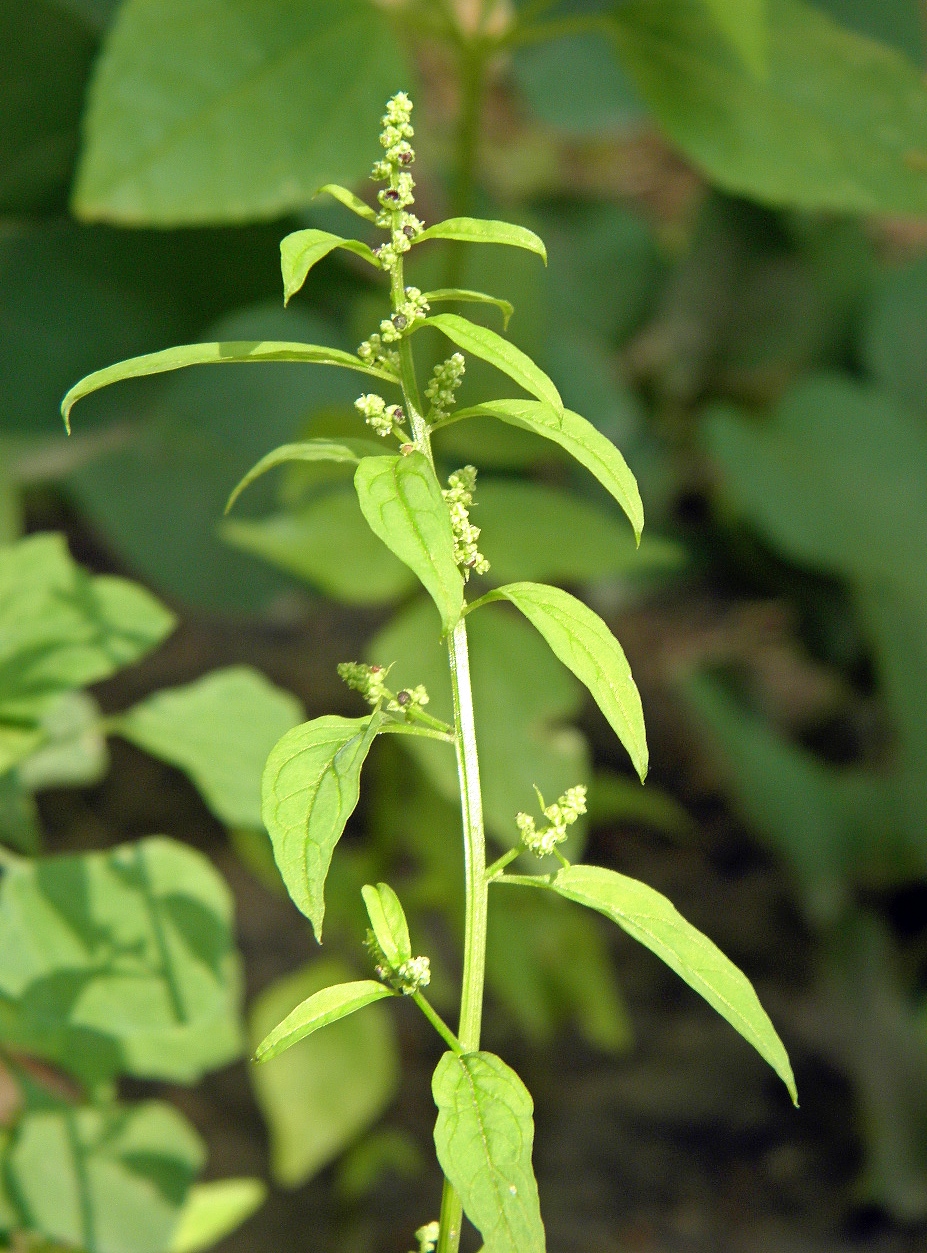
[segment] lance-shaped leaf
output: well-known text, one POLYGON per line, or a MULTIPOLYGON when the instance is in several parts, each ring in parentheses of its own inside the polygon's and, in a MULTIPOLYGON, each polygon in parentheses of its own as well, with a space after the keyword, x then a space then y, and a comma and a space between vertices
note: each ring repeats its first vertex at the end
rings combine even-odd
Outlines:
POLYGON ((502 244, 521 248, 536 253, 547 263, 546 248, 542 240, 533 232, 523 227, 503 221, 465 217, 457 217, 440 222, 428 228, 415 238, 414 244, 429 239, 439 239, 491 244, 502 244))
POLYGON ((408 925, 403 908, 395 892, 385 882, 374 885, 365 885, 362 889, 362 895, 375 936, 389 963, 395 968, 411 958, 412 954, 408 925))
POLYGON ((445 302, 457 302, 466 303, 489 304, 496 306, 502 312, 504 329, 507 329, 509 321, 514 311, 514 307, 509 301, 475 290, 455 288, 441 288, 424 293, 423 299, 430 305, 445 302))
POLYGON ((260 1208, 267 1196, 267 1188, 261 1179, 243 1177, 223 1179, 195 1185, 190 1189, 166 1253, 197 1253, 210 1248, 238 1228, 260 1208))
POLYGON ((433 469, 424 455, 416 451, 408 455, 365 458, 358 467, 354 480, 362 512, 372 530, 418 577, 437 605, 445 631, 450 631, 460 618, 463 602, 463 580, 454 558, 454 539, 449 512, 433 469))
POLYGON ((324 911, 324 888, 332 853, 359 798, 359 774, 383 718, 376 712, 367 718, 349 719, 338 716, 323 716, 292 729, 276 744, 267 761, 262 783, 262 814, 273 844, 275 860, 294 904, 310 919, 317 938, 321 940, 324 911))
POLYGON ((432 1090, 438 1113, 434 1134, 437 1155, 444 1174, 459 1193, 465 1213, 484 1238, 484 1253, 544 1253, 545 1237, 531 1158, 534 1130, 532 1097, 516 1073, 494 1054, 483 1051, 458 1055, 447 1052, 440 1060, 433 1077, 432 1090))
POLYGON ((90 374, 71 388, 62 401, 61 410, 66 425, 70 431, 70 412, 78 400, 115 382, 172 371, 194 365, 264 362, 282 362, 324 364, 350 369, 395 383, 395 377, 387 371, 366 364, 353 354, 337 349, 312 344, 265 341, 228 341, 185 345, 129 359, 90 374))
POLYGON ((544 637, 554 653, 587 687, 615 732, 628 751, 639 777, 644 781, 648 766, 648 753, 641 700, 623 650, 602 619, 579 600, 561 589, 538 583, 518 582, 496 589, 472 604, 470 608, 490 601, 504 599, 516 606, 544 637))
POLYGON ((319 195, 325 193, 329 195, 360 217, 371 222, 375 222, 377 215, 374 209, 367 204, 348 189, 338 184, 330 183, 320 187, 315 194, 319 195))
POLYGON ((786 1051, 748 978, 702 933, 684 919, 667 898, 641 882, 597 866, 577 865, 559 871, 550 884, 560 895, 601 912, 655 954, 696 991, 752 1045, 783 1080, 797 1105, 797 1095, 793 1074, 786 1051))
POLYGON ((471 417, 494 417, 510 425, 527 430, 558 444, 593 474, 624 510, 639 539, 644 523, 643 508, 636 480, 621 454, 614 444, 585 418, 566 408, 561 414, 546 404, 528 400, 511 399, 494 401, 458 410, 445 422, 436 424, 435 428, 471 417))
POLYGON ((288 234, 280 243, 281 269, 284 284, 285 304, 301 289, 312 267, 335 249, 340 248, 353 252, 379 270, 379 264, 370 247, 358 240, 348 239, 319 229, 305 229, 288 234))
POLYGON ((373 980, 362 980, 333 986, 317 992, 302 1002, 263 1039, 255 1051, 254 1060, 258 1062, 269 1061, 315 1031, 348 1015, 376 1001, 396 994, 388 986, 373 980))
POLYGON ((363 456, 378 455, 383 451, 379 445, 370 440, 354 439, 332 440, 319 438, 300 442, 282 445, 261 458, 234 488, 226 504, 225 513, 229 512, 240 495, 247 487, 269 470, 286 463, 328 461, 358 465, 363 456))
POLYGON ((564 409, 562 398, 553 382, 525 353, 496 333, 455 314, 438 314, 423 320, 418 326, 432 326, 440 330, 458 347, 489 363, 507 375, 522 388, 551 407, 558 417, 563 415, 564 409))

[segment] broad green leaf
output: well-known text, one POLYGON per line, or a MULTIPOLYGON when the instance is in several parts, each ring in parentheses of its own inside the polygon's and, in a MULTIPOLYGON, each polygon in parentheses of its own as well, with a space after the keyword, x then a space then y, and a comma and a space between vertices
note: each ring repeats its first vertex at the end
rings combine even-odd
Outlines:
MULTIPOLYGON (((541 122, 567 132, 600 135, 604 132, 626 131, 639 125, 647 112, 630 78, 616 59, 606 39, 598 34, 591 33, 550 40, 536 40, 513 49, 511 66, 514 82, 530 110, 541 122)), ((552 240, 550 253, 552 265, 557 252, 552 240)))
POLYGON ((395 383, 395 378, 390 373, 365 364, 353 354, 337 349, 308 344, 247 341, 231 341, 222 343, 189 344, 137 357, 97 371, 82 380, 69 390, 61 405, 62 414, 69 429, 70 412, 78 400, 115 382, 168 372, 195 365, 264 362, 284 362, 326 364, 350 369, 395 383))
MULTIPOLYGON (((371 1005, 364 1013, 349 1016, 304 1039, 273 1060, 251 1067, 251 1078, 270 1133, 271 1162, 274 1178, 285 1187, 295 1187, 306 1181, 345 1150, 380 1117, 395 1095, 398 1075, 398 1061, 391 1016, 382 1006, 371 1005)), ((252 1047, 256 1046, 293 1007, 333 983, 351 979, 353 973, 338 961, 321 960, 275 983, 260 996, 253 1007, 250 1023, 252 1047)))
POLYGON ((94 1253, 162 1253, 167 1248, 190 1189, 206 1158, 203 1146, 195 1130, 177 1110, 163 1102, 151 1101, 136 1105, 89 1106, 27 1113, 17 1126, 4 1161, 6 1178, 26 1217, 27 1229, 55 1242, 94 1253))
POLYGON ((362 439, 330 440, 320 438, 283 445, 273 450, 260 459, 236 486, 229 497, 225 512, 229 512, 240 494, 253 482, 271 469, 286 463, 327 461, 357 465, 363 456, 379 455, 383 449, 372 441, 362 439))
POLYGON ((82 218, 164 226, 278 217, 309 202, 319 186, 331 180, 349 184, 366 175, 371 161, 370 136, 375 135, 384 101, 408 79, 385 15, 360 0, 283 0, 271 7, 242 0, 126 0, 110 30, 97 70, 85 118, 85 146, 74 195, 75 209, 82 218))
POLYGON ((533 232, 524 227, 502 221, 464 217, 457 217, 440 222, 426 229, 413 240, 415 244, 428 239, 439 239, 491 244, 501 244, 521 248, 541 256, 546 265, 547 253, 543 241, 533 232))
POLYGON ((44 742, 38 751, 19 763, 17 770, 21 783, 33 792, 52 787, 85 787, 99 783, 107 772, 108 757, 103 728, 103 716, 97 703, 87 692, 75 690, 63 693, 39 720, 44 742))
POLYGON ((769 46, 767 71, 760 77, 747 68, 713 22, 702 0, 633 0, 612 6, 614 39, 621 58, 672 141, 721 188, 768 203, 842 212, 923 214, 927 206, 927 93, 917 69, 900 53, 839 26, 813 6, 794 0, 769 0, 769 46))
POLYGON ((0 843, 21 853, 34 856, 39 852, 42 838, 37 807, 30 791, 21 781, 18 770, 13 768, 0 775, 0 843))
POLYGON ((280 245, 282 274, 284 285, 285 305, 302 287, 312 267, 335 249, 343 248, 359 256, 379 270, 379 263, 368 245, 356 240, 346 239, 323 230, 313 229, 304 229, 285 236, 280 245))
POLYGON ((337 184, 328 183, 317 189, 316 195, 326 193, 359 216, 370 222, 376 222, 377 212, 348 189, 337 184))
POLYGON ((361 509, 372 530, 383 543, 418 576, 439 609, 444 630, 449 632, 460 618, 463 602, 463 579, 454 559, 454 539, 449 512, 433 469, 423 454, 413 450, 411 454, 365 458, 358 467, 354 480, 361 509))
POLYGON ((228 827, 261 829, 261 778, 268 755, 283 735, 300 722, 303 712, 298 700, 249 667, 239 666, 215 671, 186 686, 158 691, 111 722, 114 731, 151 754, 180 768, 190 777, 215 815, 228 827))
POLYGON ((425 292, 423 298, 430 304, 446 302, 453 302, 491 304, 499 308, 503 316, 503 325, 505 330, 514 311, 513 305, 509 301, 491 296, 483 292, 458 288, 442 288, 425 292))
POLYGON ((256 1062, 268 1062, 317 1030, 341 1019, 376 1001, 396 994, 390 988, 374 980, 362 980, 332 986, 316 992, 296 1006, 257 1046, 254 1056, 256 1062))
POLYGON ((545 403, 523 400, 499 400, 459 410, 450 417, 453 422, 473 417, 494 417, 506 423, 532 432, 556 443, 588 469, 609 492, 626 513, 638 538, 643 528, 643 509, 636 481, 621 454, 611 441, 581 416, 568 409, 560 413, 545 403))
POLYGON ((431 1083, 438 1114, 434 1135, 438 1159, 443 1171, 461 1197, 464 1212, 483 1237, 485 1253, 545 1253, 545 1236, 531 1158, 534 1134, 532 1097, 516 1073, 494 1054, 482 1051, 460 1055, 445 1053, 438 1064, 431 1083))
POLYGON ((365 885, 362 890, 363 900, 377 941, 391 965, 395 968, 411 958, 412 954, 408 925, 403 908, 395 892, 385 882, 375 885, 365 885))
POLYGON ((587 687, 618 737, 627 749, 641 781, 645 778, 648 766, 648 752, 640 697, 621 646, 601 619, 583 603, 561 589, 541 584, 522 582, 507 585, 488 593, 484 601, 507 599, 520 610, 543 636, 555 654, 587 687))
POLYGON ((250 1218, 263 1204, 267 1195, 266 1185, 261 1179, 242 1177, 196 1184, 190 1189, 167 1249, 167 1253, 196 1253, 208 1249, 229 1235, 250 1218))
POLYGON ((761 76, 766 72, 768 53, 768 29, 767 0, 701 0, 718 29, 722 32, 750 70, 757 76, 761 76))
POLYGON ((121 1073, 189 1082, 236 1057, 241 1049, 238 1019, 239 965, 232 938, 232 904, 225 883, 203 855, 168 838, 153 837, 101 853, 43 858, 10 866, 0 885, 0 1025, 9 1043, 50 1059, 84 1079, 107 1079, 121 1073))
POLYGON ((880 276, 874 299, 867 311, 863 350, 866 366, 876 381, 905 403, 921 412, 927 407, 927 259, 920 257, 901 268, 889 270, 880 276))
POLYGON ((327 715, 293 728, 278 742, 268 758, 263 777, 263 818, 273 844, 275 859, 289 893, 297 907, 310 919, 317 939, 321 940, 324 911, 324 888, 332 853, 359 798, 360 770, 380 726, 381 716, 376 712, 369 717, 352 719, 327 715))
POLYGON ((320 493, 305 507, 255 520, 230 519, 220 525, 219 534, 231 544, 269 562, 329 596, 348 603, 365 605, 387 603, 401 599, 419 585, 414 573, 390 551, 371 530, 361 513, 356 491, 350 486, 320 493))
POLYGON ((816 7, 821 8, 839 23, 873 39, 890 45, 903 52, 914 65, 921 66, 925 55, 925 32, 918 0, 888 0, 884 3, 872 4, 870 0, 814 0, 816 7))
POLYGON ((520 386, 550 407, 554 416, 560 417, 564 412, 562 399, 552 380, 520 349, 494 332, 455 314, 437 314, 424 319, 418 326, 431 326, 443 332, 457 347, 480 358, 507 375, 520 386))
POLYGON ((797 1105, 797 1095, 793 1075, 786 1051, 747 977, 705 936, 686 921, 665 897, 643 883, 598 866, 576 865, 558 871, 550 884, 560 895, 603 913, 639 942, 651 950, 696 991, 754 1047, 782 1079, 797 1105))

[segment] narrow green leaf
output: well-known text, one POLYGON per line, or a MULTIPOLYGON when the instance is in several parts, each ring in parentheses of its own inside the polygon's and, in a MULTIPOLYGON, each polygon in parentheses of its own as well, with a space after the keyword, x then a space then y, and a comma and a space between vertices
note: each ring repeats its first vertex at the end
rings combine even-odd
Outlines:
POLYGON ((768 46, 769 40, 767 0, 702 0, 713 21, 753 74, 760 76, 765 75, 768 65, 768 46))
POLYGON ((507 599, 521 611, 543 636, 555 654, 587 687, 617 735, 628 751, 639 777, 644 781, 648 766, 648 753, 641 700, 623 650, 602 619, 580 601, 561 589, 538 583, 521 582, 506 585, 489 593, 469 608, 494 600, 507 599))
POLYGON ((509 321, 514 311, 514 307, 509 301, 491 296, 485 293, 468 289, 450 288, 444 288, 431 291, 424 294, 424 299, 430 304, 445 302, 480 303, 494 305, 502 311, 504 329, 507 329, 509 321))
POLYGON ((279 741, 270 754, 264 772, 262 790, 262 814, 273 844, 275 859, 289 893, 297 907, 310 919, 317 939, 321 940, 324 911, 324 888, 332 853, 359 798, 359 774, 383 717, 377 712, 366 718, 351 719, 338 716, 323 716, 294 728, 279 741))
POLYGON ((210 1248, 238 1228, 262 1206, 267 1196, 267 1188, 261 1179, 244 1177, 226 1179, 193 1185, 189 1191, 166 1253, 197 1253, 210 1248))
POLYGON ((484 360, 504 373, 525 390, 552 408, 556 416, 561 417, 564 412, 563 401, 553 381, 522 351, 496 333, 455 314, 438 314, 423 320, 418 326, 430 325, 440 330, 458 347, 484 360))
POLYGON ((356 254, 379 270, 379 264, 371 249, 360 241, 349 239, 318 229, 304 229, 285 236, 280 245, 282 275, 284 284, 285 304, 301 289, 312 267, 335 249, 342 248, 356 254))
POLYGON ((537 254, 547 263, 547 252, 543 241, 533 232, 523 227, 502 221, 467 217, 458 217, 439 222, 423 231, 413 242, 417 243, 429 239, 439 239, 491 244, 500 244, 518 247, 537 254))
POLYGON ((284 362, 326 364, 350 369, 395 383, 395 376, 384 370, 366 365, 355 355, 341 350, 309 344, 256 341, 229 341, 225 342, 184 345, 130 359, 90 374, 70 389, 61 404, 61 411, 68 429, 71 409, 78 400, 115 382, 172 371, 194 365, 263 362, 284 362))
POLYGON ((357 215, 366 220, 375 223, 377 215, 374 209, 368 205, 347 188, 333 183, 329 183, 319 187, 315 195, 326 193, 331 196, 357 215))
POLYGON ((320 438, 296 443, 285 444, 273 450, 258 461, 239 482, 230 495, 224 513, 229 513, 236 500, 249 485, 271 469, 288 462, 306 462, 327 461, 357 464, 363 456, 379 455, 383 449, 372 441, 357 439, 332 440, 320 438))
POLYGON ((380 946, 391 965, 397 967, 412 957, 411 944, 406 916, 396 893, 385 883, 380 882, 376 886, 366 885, 362 888, 362 894, 373 931, 380 946))
POLYGON ((559 871, 550 883, 554 890, 565 897, 603 913, 660 958, 724 1017, 760 1054, 781 1077, 797 1105, 797 1094, 788 1055, 748 979, 706 936, 686 921, 667 898, 639 881, 597 866, 577 865, 559 871))
POLYGON ((503 422, 534 433, 555 442, 591 472, 625 511, 639 539, 644 524, 643 508, 636 480, 619 451, 612 442, 587 420, 569 409, 558 412, 546 404, 526 400, 514 399, 493 401, 456 411, 447 424, 472 417, 494 417, 503 422))
POLYGON ((303 1001, 262 1040, 255 1051, 254 1061, 266 1063, 317 1030, 351 1014, 369 1004, 395 994, 390 988, 374 980, 362 980, 329 987, 315 993, 303 1001))
POLYGON ((454 541, 449 512, 433 469, 424 455, 416 451, 408 455, 365 458, 358 467, 354 480, 362 512, 372 530, 419 578, 437 605, 445 631, 450 631, 460 618, 463 602, 463 579, 454 559, 454 541))
POLYGON ((531 1159, 534 1133, 532 1097, 516 1073, 494 1054, 483 1051, 459 1055, 448 1052, 440 1060, 433 1076, 432 1091, 439 1112, 434 1133, 437 1155, 444 1174, 459 1193, 465 1213, 484 1238, 484 1253, 545 1253, 545 1236, 531 1159))

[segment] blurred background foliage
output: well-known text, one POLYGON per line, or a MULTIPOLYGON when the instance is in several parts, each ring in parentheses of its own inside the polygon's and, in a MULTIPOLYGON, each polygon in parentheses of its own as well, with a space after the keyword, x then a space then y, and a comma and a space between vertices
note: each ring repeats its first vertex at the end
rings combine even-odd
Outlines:
MULTIPOLYGON (((572 678, 512 616, 476 620, 472 644, 489 833, 504 848, 535 783, 550 797, 584 776, 591 780, 589 831, 599 858, 628 869, 639 829, 664 852, 662 888, 682 877, 697 900, 706 868, 734 886, 755 871, 778 885, 779 906, 724 923, 724 892, 706 926, 760 982, 798 1064, 808 1118, 828 1125, 828 1102, 842 1100, 853 1130, 839 1202, 808 1201, 798 1217, 832 1249, 853 1215, 877 1214, 885 1248, 919 1248, 927 1220, 927 94, 927 14, 919 0, 311 0, 0 0, 0 539, 61 525, 88 560, 144 581, 207 641, 241 633, 319 713, 332 661, 363 654, 430 688, 437 714, 445 702, 430 607, 413 598, 410 574, 369 534, 341 469, 304 467, 264 477, 223 521, 228 490, 266 450, 299 434, 358 434, 354 384, 340 374, 288 365, 193 372, 125 384, 87 399, 70 442, 60 432, 59 397, 80 376, 120 358, 198 339, 298 339, 354 348, 385 310, 382 290, 345 253, 331 256, 284 311, 276 245, 300 224, 353 233, 353 218, 313 194, 330 180, 364 191, 384 99, 400 87, 416 99, 418 203, 425 222, 464 211, 525 222, 547 240, 550 268, 511 250, 418 249, 408 268, 418 286, 484 287, 515 305, 510 334, 551 374, 567 400, 620 446, 640 481, 648 525, 639 551, 592 482, 517 430, 450 427, 435 443, 447 470, 468 460, 480 467, 479 520, 494 582, 526 577, 579 586, 625 637, 651 724, 655 778, 643 791, 625 775, 572 678)), ((353 1201, 423 1167, 414 1136, 403 1122, 375 1126, 397 1093, 395 1030, 378 1007, 293 1050, 254 1080, 270 1132, 272 1177, 292 1189, 337 1159, 342 1249, 392 1248, 353 1215, 353 1201), (327 1099, 346 1057, 366 1076, 347 1103, 327 1099)), ((434 944, 436 1001, 451 988, 457 883, 455 780, 432 744, 377 749, 374 787, 332 883, 331 952, 283 974, 255 956, 253 1038, 342 964, 362 933, 359 884, 389 876, 434 944)), ((490 976, 496 1031, 523 1030, 538 1051, 632 1059, 640 1036, 600 928, 545 901, 503 901, 494 913, 490 976)), ((258 766, 239 761, 233 780, 211 779, 195 735, 185 750, 175 711, 160 732, 154 697, 147 717, 116 731, 191 775, 269 901, 278 881, 250 797, 258 766)), ((11 847, 38 847, 33 793, 69 782, 90 786, 106 766, 42 774, 41 763, 0 779, 0 832, 11 847)), ((774 1241, 728 1245, 710 1233, 678 1245, 656 1233, 627 1248, 780 1248, 774 1241)), ((151 679, 191 679, 224 657, 209 646, 151 679)), ((471 364, 464 397, 486 396, 489 367, 471 364)), ((204 713, 209 736, 222 732, 231 705, 204 713)), ((584 1228, 584 1249, 620 1247, 584 1228)))

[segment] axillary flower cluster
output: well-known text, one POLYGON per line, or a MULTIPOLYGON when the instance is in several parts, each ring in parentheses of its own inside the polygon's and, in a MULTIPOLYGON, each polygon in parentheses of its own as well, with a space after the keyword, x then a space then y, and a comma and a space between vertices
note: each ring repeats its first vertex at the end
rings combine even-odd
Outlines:
POLYGON ((533 817, 523 812, 518 813, 515 820, 524 846, 537 856, 559 855, 556 847, 567 838, 568 828, 587 812, 586 797, 587 789, 585 785, 577 785, 570 788, 554 803, 545 807, 542 796, 538 795, 541 808, 548 825, 539 830, 533 817))

